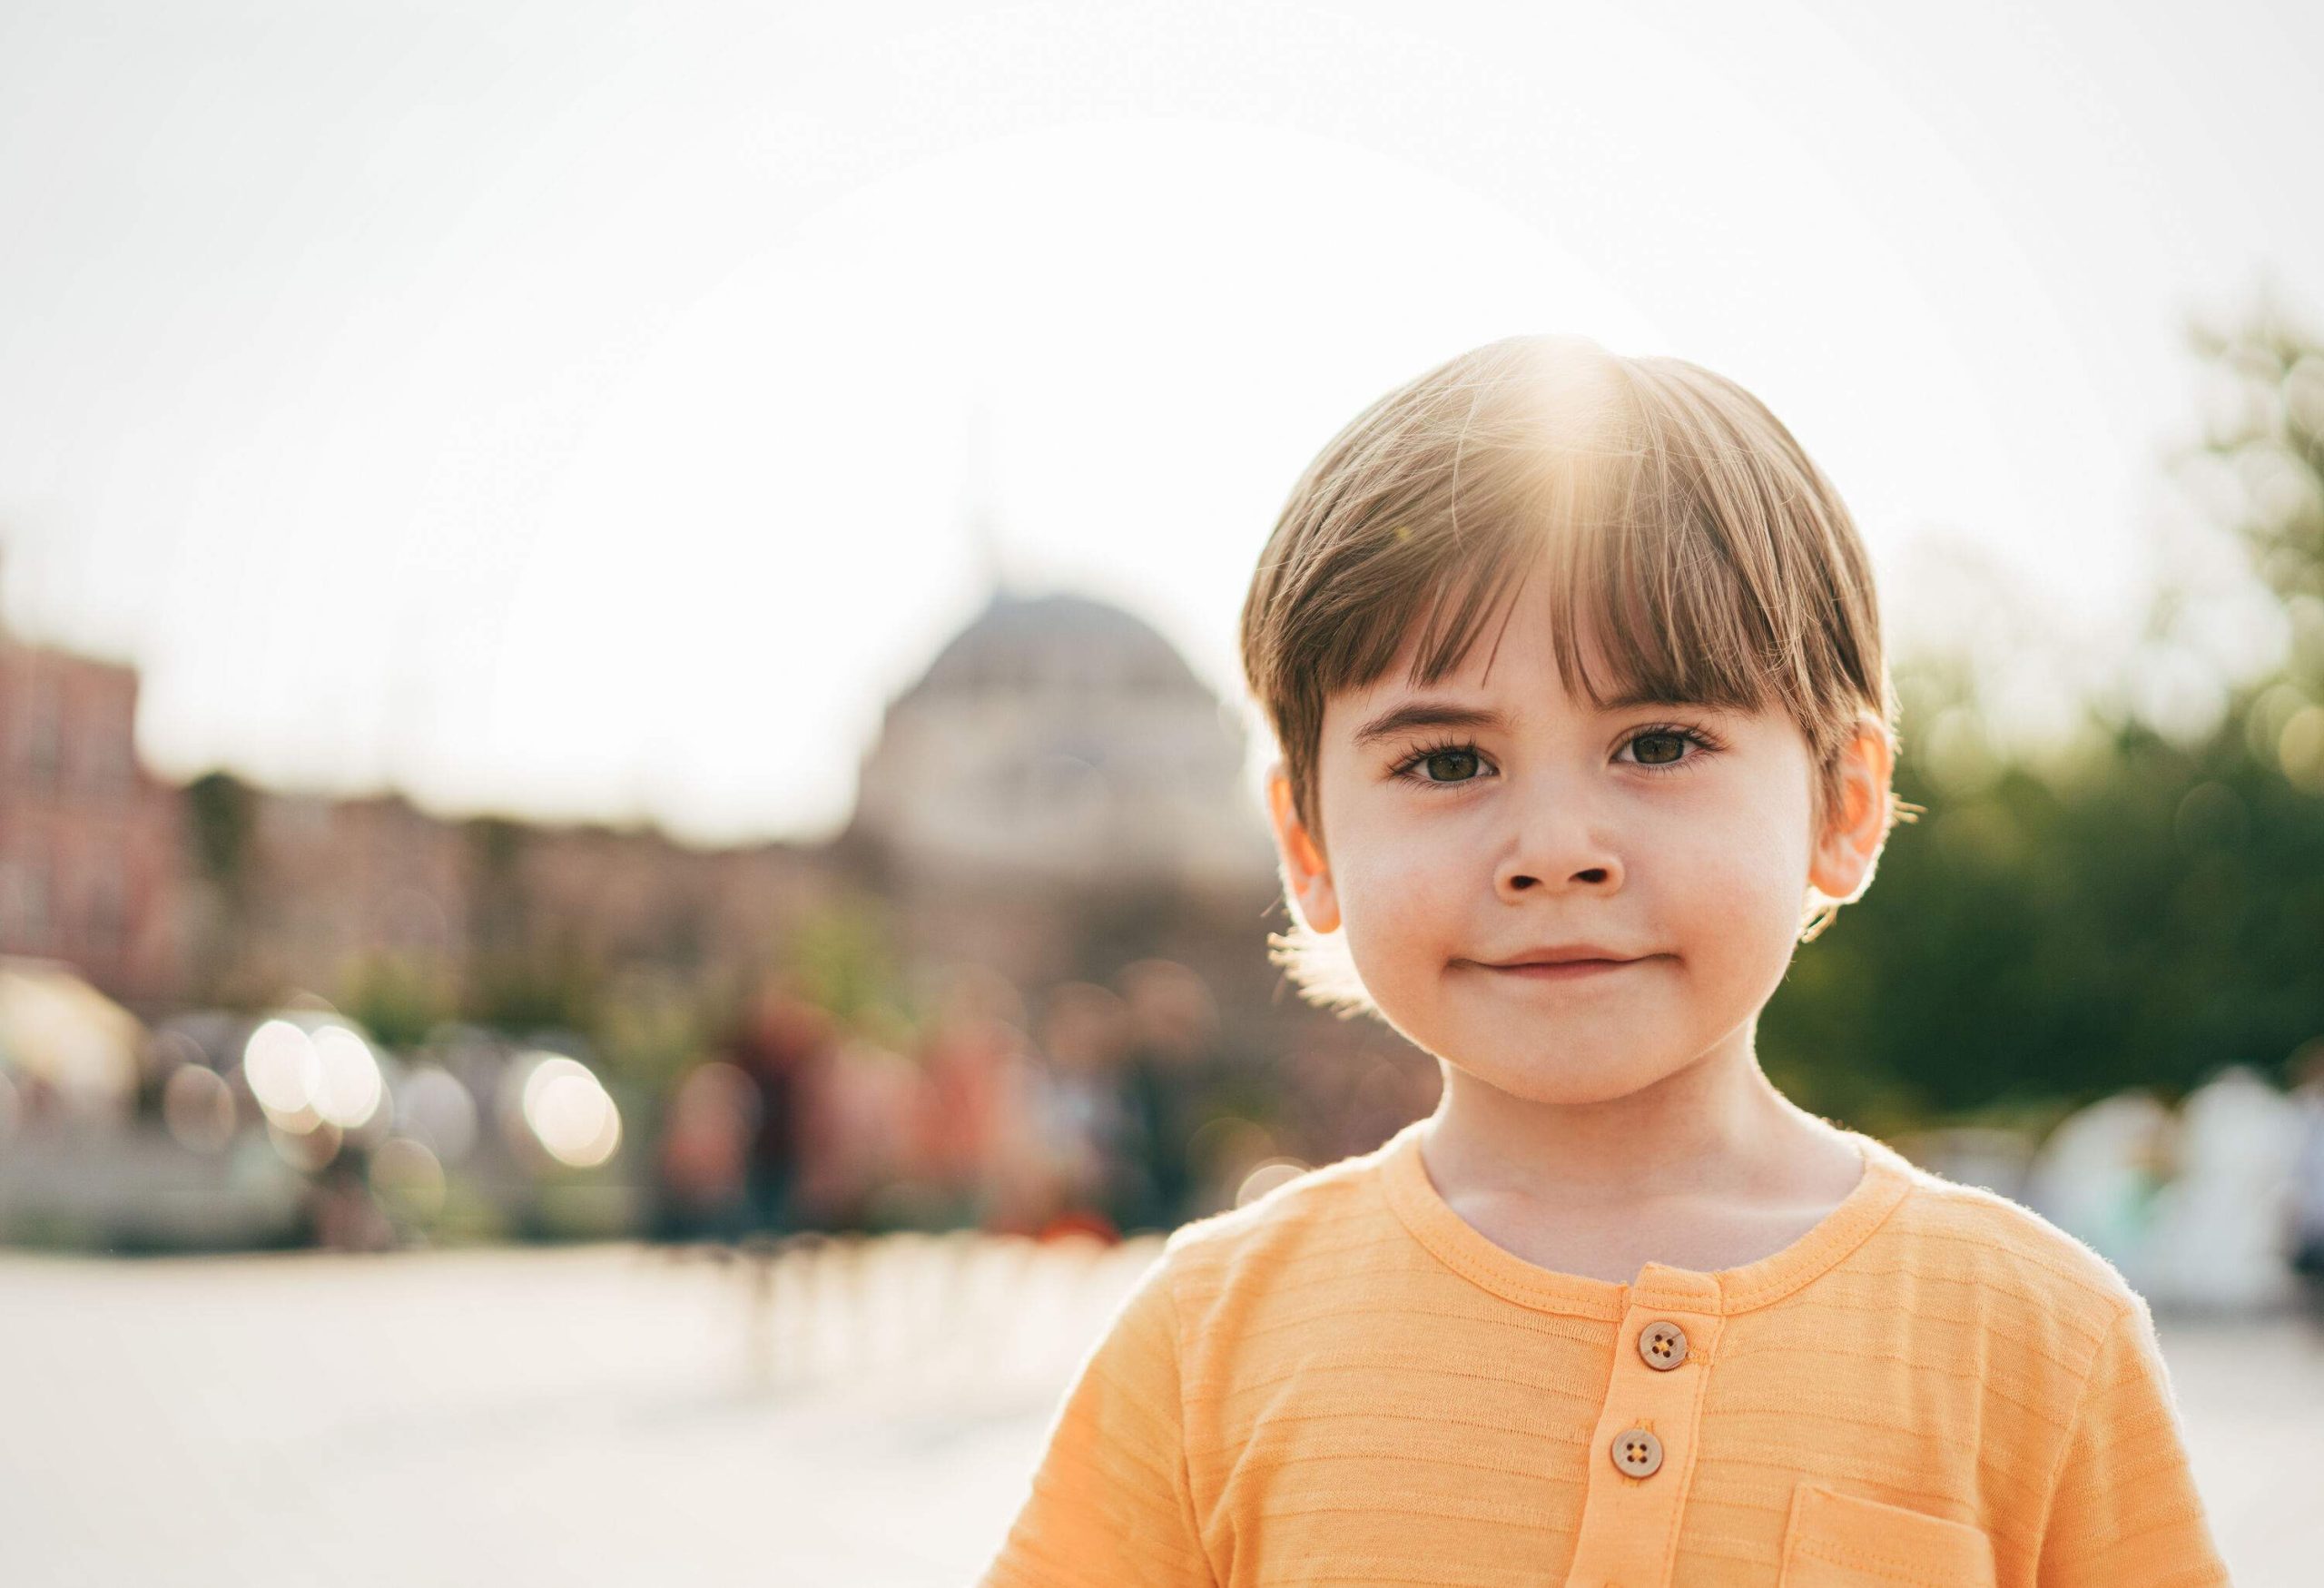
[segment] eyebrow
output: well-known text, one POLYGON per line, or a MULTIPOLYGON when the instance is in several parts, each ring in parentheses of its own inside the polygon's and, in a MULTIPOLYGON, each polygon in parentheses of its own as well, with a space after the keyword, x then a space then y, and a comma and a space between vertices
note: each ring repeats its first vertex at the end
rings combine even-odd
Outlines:
MULTIPOLYGON (((1362 748, 1418 729, 1431 727, 1477 728, 1505 732, 1508 721, 1498 712, 1489 708, 1465 706, 1448 702, 1422 700, 1401 705, 1370 720, 1355 730, 1352 743, 1362 748)), ((1702 711, 1717 711, 1721 709, 1707 702, 1672 698, 1662 692, 1643 689, 1629 691, 1609 701, 1602 709, 1607 715, 1649 705, 1702 711)))

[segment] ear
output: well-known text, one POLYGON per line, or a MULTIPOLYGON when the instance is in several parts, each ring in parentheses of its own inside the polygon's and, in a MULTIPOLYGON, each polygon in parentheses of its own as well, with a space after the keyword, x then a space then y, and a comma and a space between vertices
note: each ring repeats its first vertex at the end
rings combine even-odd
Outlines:
POLYGON ((1869 882, 1890 823, 1893 759, 1884 728, 1869 713, 1859 712, 1854 738, 1842 754, 1838 809, 1826 813, 1825 831, 1817 836, 1811 857, 1809 881, 1819 893, 1835 902, 1851 902, 1869 882))
POLYGON ((1327 933, 1338 928, 1340 917, 1336 896, 1321 847, 1296 814, 1291 786, 1281 761, 1271 764, 1266 774, 1267 802, 1285 886, 1295 900, 1301 918, 1314 932, 1327 933))

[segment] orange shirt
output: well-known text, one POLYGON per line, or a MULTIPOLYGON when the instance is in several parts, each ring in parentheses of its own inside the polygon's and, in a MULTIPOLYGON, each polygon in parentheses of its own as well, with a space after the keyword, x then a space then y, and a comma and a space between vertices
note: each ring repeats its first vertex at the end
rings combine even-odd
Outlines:
POLYGON ((1649 1263, 1628 1284, 1540 1268, 1493 1244, 1453 1212, 1429 1180, 1415 1121, 1384 1144, 1174 1232, 1080 1367, 986 1584, 1251 1584, 1283 1583, 1629 1588, 1705 1584, 1811 1588, 2190 1588, 2228 1583, 2194 1485, 2148 1306, 2100 1255, 2013 1201, 1929 1174, 1875 1139, 1852 1131, 1866 1167, 1854 1191, 1808 1234, 1772 1257, 1714 1274, 1649 1263))

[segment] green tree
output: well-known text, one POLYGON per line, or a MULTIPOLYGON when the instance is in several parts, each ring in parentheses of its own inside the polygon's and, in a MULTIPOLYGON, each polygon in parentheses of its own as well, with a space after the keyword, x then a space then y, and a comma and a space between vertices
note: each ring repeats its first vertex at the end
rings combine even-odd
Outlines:
POLYGON ((1896 671, 1905 708, 1897 792, 1931 814, 1892 835, 1873 888, 1800 955, 1760 1027, 1768 1070, 1807 1106, 1888 1129, 1925 1116, 2043 1119, 2086 1099, 2136 1085, 2172 1096, 2232 1062, 2273 1073, 2324 1026, 2324 339, 2266 301, 2230 330, 2189 329, 2213 409, 2201 441, 2164 459, 2202 508, 2219 546, 2250 577, 2160 589, 2146 615, 2136 667, 2192 669, 2219 708, 2192 729, 2159 725, 2132 687, 2089 700, 2078 732, 2037 766, 2022 752, 1995 752, 1966 775, 1940 754, 1951 732, 1990 715, 1965 658, 1923 658, 1896 671), (2229 623, 2276 620, 2285 643, 2279 664, 2235 677, 2202 642, 2232 597, 2229 623))
POLYGON ((254 837, 256 796, 250 785, 230 772, 217 768, 192 780, 182 793, 185 843, 197 886, 207 905, 202 930, 190 945, 189 981, 198 1000, 215 1004, 247 1007, 259 1000, 261 990, 246 983, 256 886, 254 837))

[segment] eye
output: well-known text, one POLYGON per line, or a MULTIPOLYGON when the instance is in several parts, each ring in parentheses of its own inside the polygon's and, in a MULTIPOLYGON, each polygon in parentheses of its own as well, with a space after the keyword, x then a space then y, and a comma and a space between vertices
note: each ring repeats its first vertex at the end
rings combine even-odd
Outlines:
POLYGON ((1697 729, 1680 725, 1663 725, 1637 730, 1624 742, 1630 746, 1653 745, 1651 752, 1641 752, 1634 763, 1650 771, 1671 771, 1689 766, 1723 747, 1708 735, 1697 729), (1685 755, 1683 746, 1689 744, 1697 746, 1697 755, 1685 755))
MULTIPOLYGON (((1473 743, 1448 740, 1418 746, 1391 771, 1398 780, 1431 787, 1454 787, 1480 781, 1492 770, 1473 743)), ((1725 747, 1722 743, 1700 729, 1676 724, 1640 728, 1628 735, 1623 744, 1633 748, 1644 746, 1630 763, 1655 773, 1681 771, 1725 747), (1695 746, 1695 755, 1685 754, 1687 745, 1695 746)))
POLYGON ((1405 781, 1430 786, 1447 786, 1478 781, 1478 768, 1487 765, 1474 745, 1458 741, 1447 741, 1423 746, 1411 754, 1393 770, 1393 775, 1405 781))

